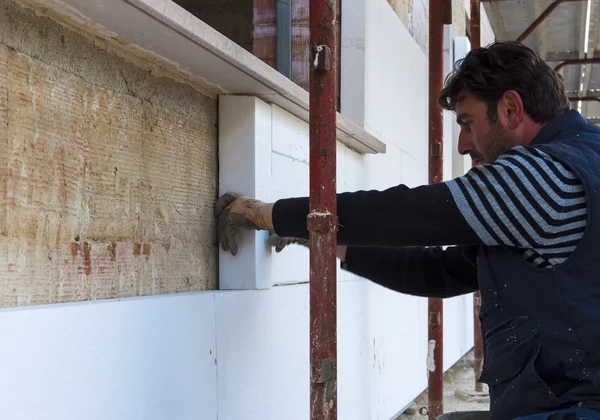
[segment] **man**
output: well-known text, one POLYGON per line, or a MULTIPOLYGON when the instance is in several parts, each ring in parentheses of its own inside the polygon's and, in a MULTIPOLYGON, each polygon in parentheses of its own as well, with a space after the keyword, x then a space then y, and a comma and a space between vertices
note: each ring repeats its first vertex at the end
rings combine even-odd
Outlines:
MULTIPOLYGON (((490 385, 491 419, 540 418, 600 418, 600 196, 600 130, 583 119, 570 105, 562 79, 531 50, 517 43, 498 43, 470 52, 447 81, 438 101, 443 108, 454 111, 461 128, 458 152, 470 155, 477 166, 461 177, 444 183, 410 189, 402 185, 383 191, 362 191, 337 195, 339 255, 343 268, 398 292, 427 297, 450 297, 480 290, 482 298, 481 319, 485 359, 480 381, 490 385)), ((216 202, 221 248, 237 253, 236 235, 239 229, 273 229, 280 237, 307 238, 308 198, 292 198, 269 204, 227 193, 216 202)))

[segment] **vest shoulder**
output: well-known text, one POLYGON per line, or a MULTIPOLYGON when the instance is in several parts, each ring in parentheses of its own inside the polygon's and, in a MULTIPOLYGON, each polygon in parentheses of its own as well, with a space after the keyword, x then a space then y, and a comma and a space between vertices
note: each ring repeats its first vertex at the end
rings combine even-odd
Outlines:
POLYGON ((598 154, 600 157, 600 127, 590 124, 585 124, 562 132, 549 141, 544 143, 529 146, 538 149, 543 150, 567 152, 575 154, 588 153, 598 154))

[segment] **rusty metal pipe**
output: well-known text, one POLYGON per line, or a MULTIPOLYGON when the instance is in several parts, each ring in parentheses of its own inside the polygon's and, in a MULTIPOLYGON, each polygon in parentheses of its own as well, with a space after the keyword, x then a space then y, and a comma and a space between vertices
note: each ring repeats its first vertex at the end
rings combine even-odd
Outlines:
POLYGON ((558 6, 563 3, 572 2, 583 1, 587 0, 556 0, 551 4, 550 4, 530 26, 516 39, 516 42, 522 43, 558 6))
MULTIPOLYGON (((430 0, 429 15, 429 136, 428 179, 430 184, 438 183, 443 180, 443 112, 438 103, 438 97, 443 85, 443 53, 444 21, 448 14, 444 9, 449 3, 445 0, 430 0)), ((443 413, 443 300, 431 298, 428 301, 428 335, 429 345, 428 368, 428 415, 430 420, 434 420, 443 413)))
POLYGON ((569 101, 574 102, 582 101, 583 102, 587 102, 596 101, 600 102, 600 97, 590 96, 586 96, 584 97, 569 97, 569 101))
POLYGON ((336 239, 337 226, 336 207, 336 142, 337 56, 336 51, 337 47, 335 26, 336 12, 336 0, 309 0, 310 45, 312 50, 309 88, 310 94, 310 117, 309 121, 310 143, 310 193, 309 206, 310 212, 307 219, 309 233, 310 257, 310 420, 337 420, 337 340, 336 239))
POLYGON ((594 58, 572 59, 563 61, 554 68, 555 71, 558 72, 564 67, 570 65, 592 64, 595 64, 600 63, 600 57, 594 57, 594 58))
MULTIPOLYGON (((475 292, 473 298, 473 307, 474 321, 473 325, 474 343, 474 360, 473 365, 475 381, 475 389, 478 393, 483 391, 483 384, 477 381, 481 375, 483 362, 483 347, 480 322, 479 317, 481 302, 481 297, 479 292, 475 292)), ((481 44, 480 23, 480 9, 481 7, 480 0, 471 0, 471 18, 470 23, 471 49, 475 49, 480 48, 481 44)))
POLYGON ((445 0, 444 7, 444 16, 443 23, 446 25, 451 25, 453 22, 453 17, 452 0, 445 0))
POLYGON ((469 30, 471 46, 471 49, 475 49, 480 48, 481 43, 480 22, 480 16, 481 0, 471 0, 470 19, 470 25, 469 30))

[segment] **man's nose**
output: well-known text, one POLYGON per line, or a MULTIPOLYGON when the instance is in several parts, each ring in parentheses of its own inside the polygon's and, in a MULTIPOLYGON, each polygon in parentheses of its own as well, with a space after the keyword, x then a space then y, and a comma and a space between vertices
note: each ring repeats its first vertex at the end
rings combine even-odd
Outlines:
POLYGON ((465 155, 469 154, 472 150, 473 146, 470 133, 465 132, 465 130, 461 129, 458 140, 458 151, 461 155, 465 155))

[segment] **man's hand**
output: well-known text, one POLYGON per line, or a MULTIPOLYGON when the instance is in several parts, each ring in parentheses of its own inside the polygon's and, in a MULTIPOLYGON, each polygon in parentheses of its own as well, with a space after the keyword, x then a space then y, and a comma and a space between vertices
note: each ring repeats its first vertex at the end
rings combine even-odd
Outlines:
POLYGON ((291 244, 296 244, 303 245, 308 247, 308 240, 306 239, 295 238, 285 237, 281 237, 274 233, 270 234, 268 242, 271 247, 275 247, 277 253, 282 252, 283 248, 291 244))
MULTIPOLYGON (((281 237, 276 234, 272 232, 269 237, 268 243, 271 247, 275 247, 277 253, 281 252, 285 247, 291 244, 297 244, 302 245, 308 247, 310 242, 306 239, 286 237, 281 237)), ((338 245, 336 249, 336 256, 342 261, 344 261, 346 256, 347 250, 347 246, 342 246, 338 245)))
POLYGON ((214 208, 214 212, 218 219, 217 224, 217 230, 218 240, 223 250, 228 251, 235 256, 238 250, 237 237, 241 229, 250 230, 269 230, 273 228, 272 223, 272 204, 267 204, 260 201, 246 197, 233 193, 226 193, 217 200, 214 208))

